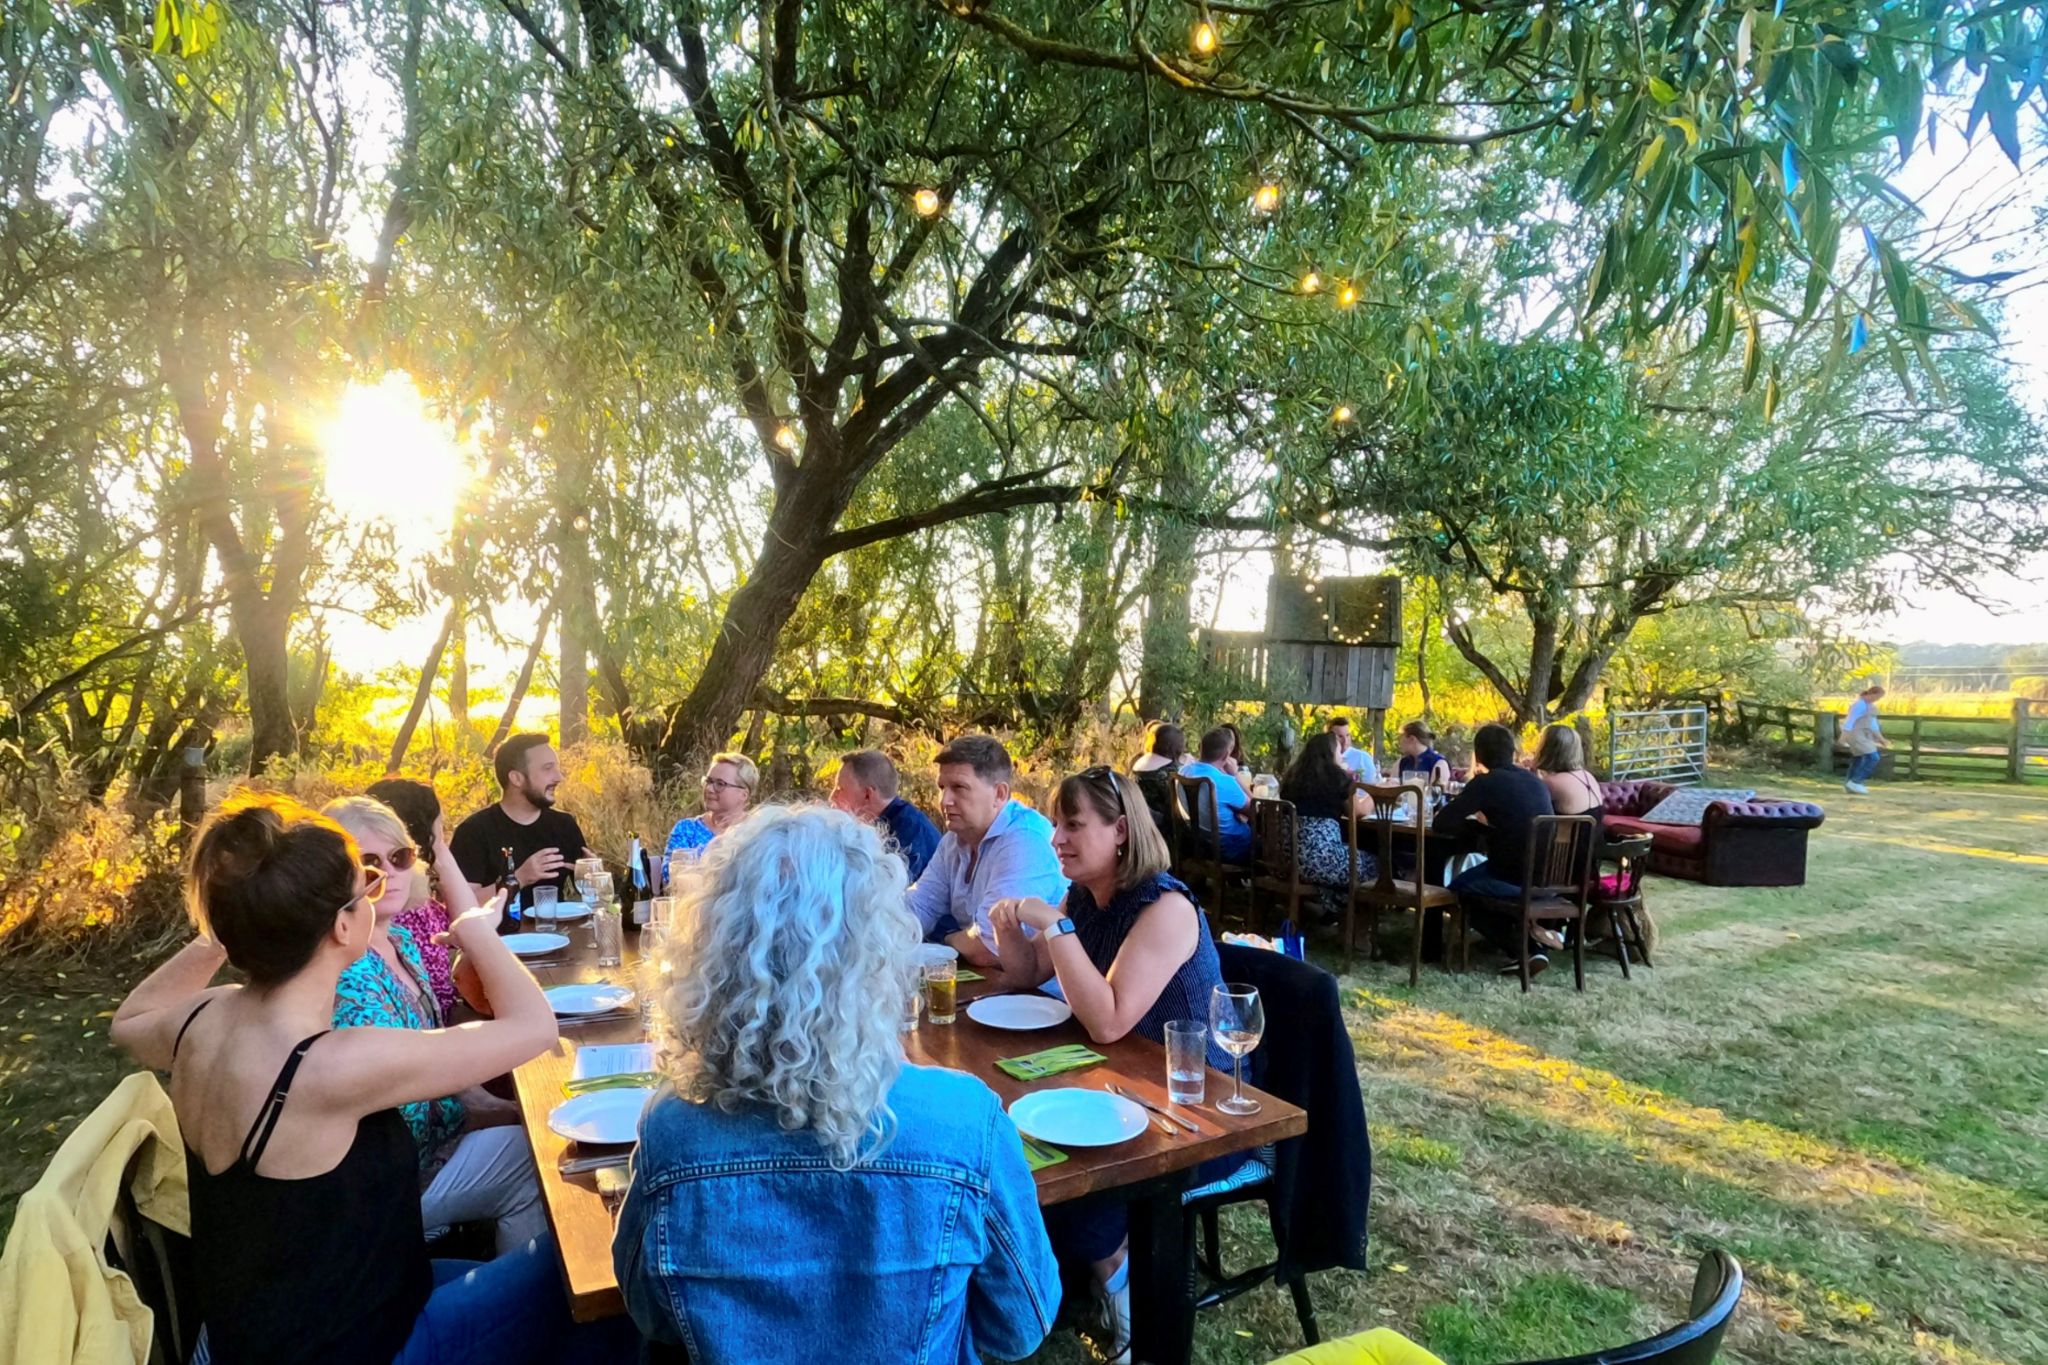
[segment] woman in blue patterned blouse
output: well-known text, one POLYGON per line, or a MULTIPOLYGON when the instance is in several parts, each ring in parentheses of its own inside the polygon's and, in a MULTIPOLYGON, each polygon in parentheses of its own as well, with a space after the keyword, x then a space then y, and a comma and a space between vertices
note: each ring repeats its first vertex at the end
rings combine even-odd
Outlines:
POLYGON ((701 850, 744 818, 758 788, 759 773, 755 764, 743 754, 727 752, 714 755, 703 779, 703 813, 699 816, 681 818, 673 828, 666 844, 666 853, 701 850))
MULTIPOLYGON (((533 1160, 515 1105, 474 1086, 461 1094, 399 1106, 419 1150, 422 1190, 422 1222, 430 1237, 456 1223, 492 1221, 499 1254, 518 1248, 548 1231, 533 1160)), ((378 900, 369 949, 344 970, 336 988, 335 1027, 380 1027, 431 1030, 448 1026, 418 946, 408 929, 395 921, 407 897, 390 893, 378 900)), ((367 796, 332 801, 322 812, 354 836, 364 863, 401 882, 413 873, 420 854, 394 810, 367 796)), ((434 850, 452 913, 456 918, 474 907, 471 891, 444 839, 434 850)))
MULTIPOLYGON (((1092 1039, 1108 1044, 1132 1033, 1161 1043, 1170 1020, 1207 1021, 1211 992, 1222 977, 1210 926, 1188 887, 1170 874, 1167 847, 1134 780, 1098 766, 1063 781, 1052 802, 1053 846, 1071 886, 1059 907, 1038 899, 1006 900, 994 905, 990 915, 1006 965, 1016 942, 1035 955, 1035 969, 1007 973, 1041 984, 1057 977, 1061 992, 1092 1039)), ((1057 1248, 1091 1265, 1114 1360, 1128 1345, 1127 1210, 1111 1197, 1057 1206, 1048 1222, 1057 1248)), ((1194 1183, 1202 1185, 1227 1177, 1246 1161, 1242 1154, 1231 1154, 1198 1168, 1194 1183)), ((1232 1059, 1210 1039, 1209 1065, 1227 1070, 1232 1059)))

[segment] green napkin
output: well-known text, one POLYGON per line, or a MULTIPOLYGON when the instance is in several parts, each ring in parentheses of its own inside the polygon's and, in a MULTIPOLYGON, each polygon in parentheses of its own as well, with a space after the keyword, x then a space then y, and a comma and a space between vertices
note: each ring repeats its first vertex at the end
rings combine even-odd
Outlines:
POLYGON ((1031 1138, 1020 1134, 1029 1170, 1034 1173, 1046 1167, 1062 1163, 1068 1159, 1068 1154, 1063 1151, 1040 1143, 1031 1138))
POLYGON ((981 981, 985 979, 981 973, 969 968, 961 967, 956 969, 956 980, 963 982, 981 981))
POLYGON ((996 1066, 1014 1079, 1025 1081, 1037 1080, 1067 1071, 1084 1068, 1104 1061, 1105 1057, 1081 1044, 1069 1044, 1014 1058, 997 1060, 996 1066))
POLYGON ((620 1088, 654 1088, 661 1083, 662 1078, 658 1073, 648 1072, 618 1073, 570 1080, 564 1083, 563 1090, 566 1095, 575 1096, 590 1092, 620 1088))

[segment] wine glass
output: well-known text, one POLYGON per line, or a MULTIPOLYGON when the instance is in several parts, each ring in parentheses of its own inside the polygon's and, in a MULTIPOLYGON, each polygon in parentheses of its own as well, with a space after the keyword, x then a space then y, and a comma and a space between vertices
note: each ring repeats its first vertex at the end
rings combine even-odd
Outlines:
POLYGON ((1264 1015, 1262 1002, 1256 987, 1238 983, 1222 983, 1213 987, 1210 1002, 1210 1033, 1220 1047, 1234 1058, 1234 1094, 1216 1104, 1219 1111, 1237 1115, 1248 1115, 1259 1112, 1260 1103, 1242 1095, 1242 1059, 1257 1047, 1264 1032, 1264 1015))

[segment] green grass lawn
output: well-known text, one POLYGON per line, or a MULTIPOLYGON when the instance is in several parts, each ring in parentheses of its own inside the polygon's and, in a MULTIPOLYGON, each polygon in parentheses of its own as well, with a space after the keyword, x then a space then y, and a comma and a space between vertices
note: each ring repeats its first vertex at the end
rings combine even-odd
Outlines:
MULTIPOLYGON (((1728 891, 1653 880, 1649 899, 1663 929, 1656 967, 1625 983, 1610 958, 1590 963, 1587 993, 1575 995, 1568 970, 1547 973, 1530 996, 1486 972, 1452 979, 1431 968, 1411 991, 1403 967, 1365 963, 1343 980, 1377 1154, 1370 1273, 1319 1275, 1313 1291, 1326 1332, 1393 1325, 1459 1365, 1514 1361, 1616 1344, 1678 1317, 1701 1249, 1727 1247, 1751 1276, 1725 1359, 1748 1362, 1938 1362, 2013 1365, 2048 1363, 2048 802, 2048 787, 1887 784, 1865 799, 1801 777, 1716 774, 1716 780, 1822 801, 1830 820, 1815 836, 1806 888, 1728 891)), ((103 1015, 139 967, 55 975, 9 965, 0 976, 0 1126, 22 1156, 0 1172, 0 1222, 60 1137, 121 1073, 105 1046, 103 1015)), ((1263 1362, 1299 1344, 1289 1297, 1274 1287, 1202 1317, 1196 1356, 1202 1362, 1263 1362)), ((1238 1259, 1257 1254, 1265 1237, 1257 1215, 1244 1209, 1229 1224, 1238 1259)), ((1087 1358, 1064 1336, 1039 1353, 1045 1363, 1087 1358)))

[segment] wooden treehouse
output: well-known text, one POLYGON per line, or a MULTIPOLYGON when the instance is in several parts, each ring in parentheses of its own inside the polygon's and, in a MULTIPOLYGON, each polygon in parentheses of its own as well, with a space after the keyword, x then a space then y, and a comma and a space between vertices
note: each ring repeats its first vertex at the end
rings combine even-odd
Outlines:
POLYGON ((1229 699, 1361 709, 1368 713, 1371 750, 1382 751, 1386 713, 1393 701, 1396 656, 1401 638, 1401 594, 1399 576, 1307 579, 1275 575, 1269 579, 1265 630, 1256 632, 1199 630, 1197 644, 1205 669, 1223 681, 1229 699))

